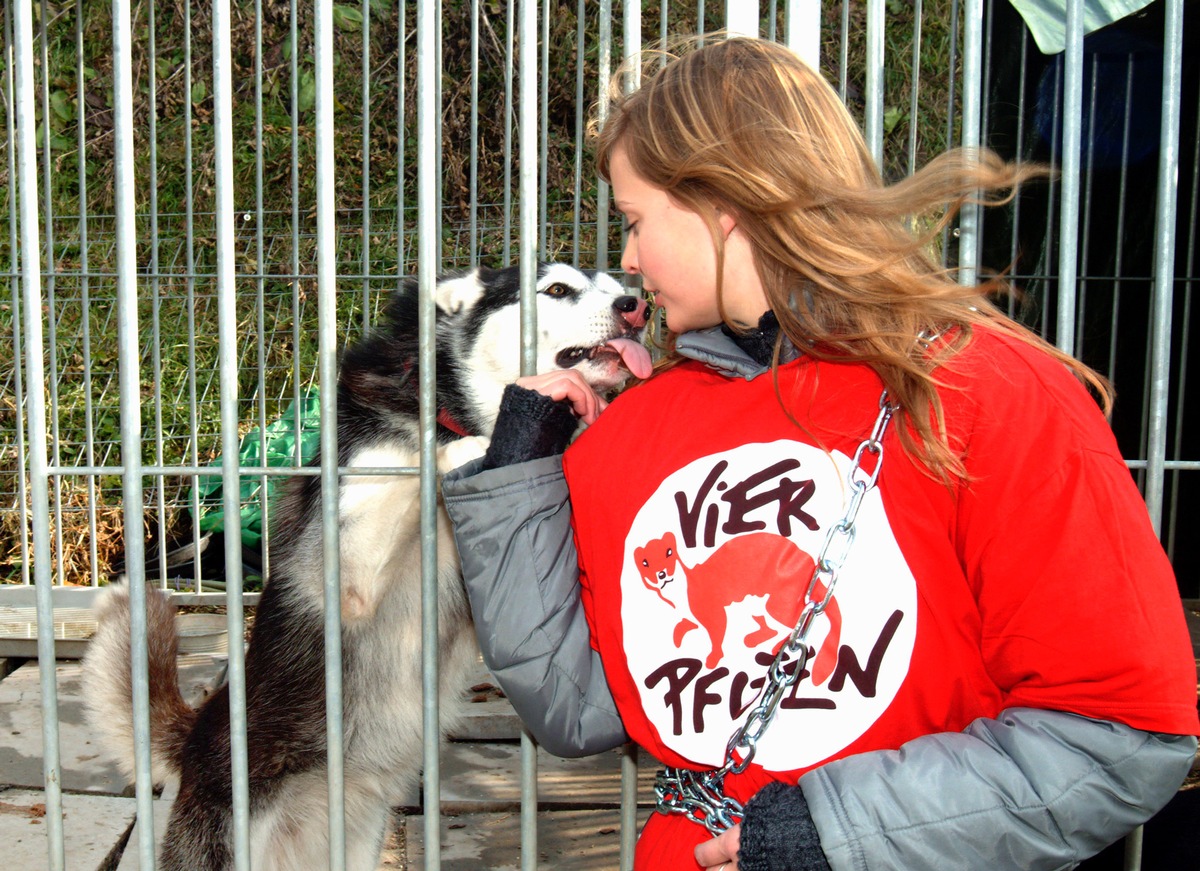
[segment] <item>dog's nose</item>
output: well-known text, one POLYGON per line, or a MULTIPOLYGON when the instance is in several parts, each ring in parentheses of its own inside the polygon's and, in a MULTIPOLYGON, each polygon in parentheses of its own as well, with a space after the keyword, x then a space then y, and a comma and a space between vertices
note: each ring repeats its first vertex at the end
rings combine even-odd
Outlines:
POLYGON ((629 295, 622 295, 615 300, 613 304, 614 308, 626 322, 636 329, 642 328, 647 323, 647 314, 649 307, 645 300, 637 296, 629 295))

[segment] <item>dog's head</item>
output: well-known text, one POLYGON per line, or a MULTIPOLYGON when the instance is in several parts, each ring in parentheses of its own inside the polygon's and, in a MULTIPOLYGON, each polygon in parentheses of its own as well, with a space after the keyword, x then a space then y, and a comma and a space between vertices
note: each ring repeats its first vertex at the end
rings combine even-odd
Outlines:
MULTIPOLYGON (((504 388, 521 375, 520 267, 497 269, 481 268, 440 277, 435 287, 436 317, 437 403, 440 412, 471 434, 490 435, 504 388)), ((608 393, 623 385, 632 373, 647 378, 651 360, 643 344, 648 306, 640 297, 626 294, 618 282, 606 274, 559 264, 540 264, 536 282, 536 372, 575 368, 599 393, 608 393)), ((389 300, 383 321, 370 335, 347 348, 342 360, 340 401, 347 427, 356 421, 372 432, 381 424, 398 429, 410 428, 418 413, 419 315, 418 284, 411 278, 389 300)), ((454 434, 449 428, 439 437, 452 438, 454 434)))
MULTIPOLYGON (((558 369, 576 369, 594 389, 603 394, 622 386, 632 374, 646 378, 650 372, 650 357, 643 344, 649 306, 639 297, 627 294, 618 282, 603 272, 582 270, 563 264, 539 264, 536 283, 536 370, 539 374, 558 369)), ((479 269, 439 281, 436 292, 439 348, 455 347, 454 363, 465 396, 490 432, 504 387, 521 375, 521 328, 519 266, 497 270, 479 269)))

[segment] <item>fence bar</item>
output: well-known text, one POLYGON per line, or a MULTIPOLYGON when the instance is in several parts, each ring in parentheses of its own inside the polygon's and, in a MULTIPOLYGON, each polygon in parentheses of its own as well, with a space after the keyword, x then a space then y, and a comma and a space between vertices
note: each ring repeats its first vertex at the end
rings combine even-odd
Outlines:
POLYGON ((907 174, 911 177, 916 171, 919 106, 920 61, 923 30, 923 0, 914 0, 913 9, 913 42, 911 68, 912 82, 911 80, 908 132, 908 153, 907 174))
POLYGON ((113 5, 113 110, 117 240, 117 291, 121 453, 124 469, 122 476, 127 583, 130 587, 131 631, 131 657, 135 766, 135 790, 138 819, 140 868, 154 869, 153 785, 150 754, 148 667, 147 645, 135 642, 146 637, 145 575, 142 498, 140 373, 136 268, 135 183, 133 139, 132 38, 129 3, 116 0, 113 5))
MULTIPOLYGON (((981 143, 982 42, 983 0, 964 0, 963 84, 962 95, 962 147, 977 151, 981 143)), ((974 286, 977 282, 980 222, 980 205, 968 203, 963 206, 959 216, 959 282, 965 286, 974 286)))
MULTIPOLYGON (((622 871, 629 871, 633 868, 637 829, 636 816, 637 760, 636 748, 627 744, 623 751, 621 765, 621 826, 619 864, 622 871), (628 800, 631 792, 634 800, 628 800)), ((627 62, 642 50, 640 0, 632 0, 625 5, 623 55, 627 62)), ((638 89, 641 82, 641 62, 631 69, 624 82, 626 92, 638 89)), ((603 102, 607 99, 608 75, 602 71, 600 86, 603 102)), ((598 226, 599 234, 607 244, 608 230, 606 223, 598 226)), ((626 275, 626 283, 639 287, 641 280, 626 275)), ((607 104, 602 102, 601 111, 606 114, 607 104)), ((699 26, 703 29, 703 13, 699 26)), ((607 197, 608 187, 603 189, 607 197)), ((622 246, 625 240, 622 232, 622 246)), ((607 207, 603 214, 607 217, 607 207)))
MULTIPOLYGON (((85 455, 87 465, 95 465, 95 435, 92 384, 89 263, 87 213, 88 195, 86 164, 86 114, 81 106, 77 106, 77 174, 79 219, 81 334, 83 365, 83 385, 85 433, 85 455)), ((96 502, 97 492, 95 476, 87 476, 87 502, 89 541, 89 563, 92 587, 99 584, 99 564, 96 502)), ((76 80, 77 94, 85 94, 83 22, 83 10, 77 7, 75 11, 76 80)), ((20 370, 19 365, 15 369, 19 383, 20 370)), ((20 358, 19 346, 15 357, 20 358)), ((21 402, 19 391, 17 401, 21 402)))
POLYGON ((821 13, 819 0, 787 0, 786 9, 785 34, 786 44, 802 58, 813 70, 820 70, 820 37, 821 13))
MULTIPOLYGON (((49 99, 50 83, 48 42, 48 24, 50 17, 47 0, 40 0, 40 36, 42 81, 41 86, 41 108, 44 121, 42 143, 43 204, 43 240, 45 248, 45 304, 47 312, 46 350, 49 358, 50 376, 47 382, 51 410, 59 408, 59 383, 57 337, 58 311, 56 292, 53 181, 52 176, 51 113, 49 99)), ((55 522, 53 529, 54 544, 53 551, 57 558, 56 584, 65 583, 62 482, 57 479, 53 485, 53 504, 55 522)), ((50 416, 50 440, 51 462, 55 464, 61 462, 60 422, 56 413, 50 416)))
MULTIPOLYGON (((257 405, 260 440, 260 456, 266 458, 268 449, 266 378, 265 373, 267 354, 266 336, 267 328, 265 297, 264 178, 262 28, 262 0, 255 0, 254 102, 255 106, 255 260, 256 267, 255 290, 257 338, 256 347, 258 364, 257 379, 257 405)), ((271 510, 267 476, 260 477, 259 501, 262 515, 260 540, 261 578, 270 578, 270 544, 271 510)))
MULTIPOLYGON (((598 42, 598 61, 599 83, 597 101, 597 122, 602 127, 608 115, 608 86, 612 71, 612 0, 600 0, 599 7, 598 42)), ((597 179, 596 257, 595 268, 602 270, 608 270, 608 232, 610 217, 610 185, 603 179, 597 179)))
MULTIPOLYGON (((471 0, 470 7, 471 21, 470 38, 471 73, 470 96, 469 190, 469 250, 468 263, 471 269, 479 265, 478 213, 479 207, 478 182, 479 138, 479 90, 480 68, 479 51, 480 31, 479 27, 480 15, 479 0, 471 0)), ((400 127, 404 127, 403 111, 400 115, 400 127)), ((403 65, 401 65, 401 80, 403 83, 403 65)), ((403 58, 403 40, 401 46, 401 55, 403 58)), ((578 208, 578 194, 576 194, 576 205, 578 208)), ((403 154, 402 146, 399 153, 403 154)))
POLYGON ((1082 225, 1079 231, 1079 248, 1078 261, 1082 272, 1075 293, 1077 303, 1075 321, 1075 355, 1081 358, 1085 355, 1084 342, 1084 328, 1087 318, 1088 269, 1091 232, 1091 220, 1095 177, 1094 173, 1097 105, 1098 67, 1099 57, 1092 55, 1090 80, 1087 85, 1088 97, 1088 124, 1083 146, 1082 171, 1082 225))
POLYGON ((1156 219, 1153 309, 1153 331, 1150 392, 1151 416, 1147 457, 1149 474, 1146 483, 1146 502, 1156 531, 1162 528, 1163 474, 1166 451, 1168 386, 1170 371, 1171 324, 1174 287, 1175 220, 1178 184, 1182 54, 1182 32, 1183 4, 1180 0, 1166 0, 1166 18, 1164 30, 1162 113, 1156 219))
MULTIPOLYGON (((1049 104, 1053 107, 1049 149, 1051 155, 1060 153, 1060 144, 1062 140, 1062 89, 1063 71, 1061 63, 1054 63, 1053 68, 1053 96, 1049 104)), ((1054 233, 1046 232, 1044 242, 1043 261, 1046 265, 1045 273, 1042 277, 1046 288, 1046 298, 1049 298, 1051 264, 1054 262, 1054 253, 1059 242, 1054 233)), ((1056 211, 1060 189, 1059 180, 1055 175, 1048 179, 1045 224, 1047 228, 1052 224, 1056 211)), ((1049 337, 1049 318, 1051 305, 1041 305, 1039 322, 1036 328, 1042 336, 1049 337)))
POLYGON ((48 491, 46 423, 46 399, 44 391, 42 309, 35 136, 37 122, 34 96, 32 4, 17 2, 15 11, 16 73, 15 111, 18 142, 16 171, 20 216, 21 258, 25 321, 27 381, 32 387, 27 396, 30 489, 32 501, 34 572, 38 634, 37 642, 40 677, 44 751, 43 762, 49 866, 50 871, 60 871, 65 867, 54 637, 48 491))
POLYGON ((339 551, 337 393, 336 243, 334 221, 336 208, 334 159, 333 32, 333 6, 331 0, 318 0, 314 5, 314 32, 316 80, 316 177, 317 269, 320 398, 321 490, 324 592, 325 685, 328 795, 329 871, 343 871, 346 865, 343 696, 342 677, 340 555, 339 551))
MULTIPOLYGON (((184 179, 186 240, 185 249, 188 344, 189 349, 196 347, 195 280, 195 241, 193 221, 194 211, 192 104, 190 97, 193 91, 191 27, 191 0, 184 0, 184 89, 189 98, 184 100, 185 175, 184 179)), ((199 465, 199 419, 198 386, 195 354, 189 354, 187 364, 190 448, 190 459, 193 465, 199 465)), ((199 489, 192 487, 191 492, 192 542, 198 543, 202 537, 199 489)), ((193 578, 195 593, 201 593, 201 560, 194 560, 193 578)), ((293 93, 293 107, 296 101, 293 93)), ((299 347, 298 342, 292 347, 299 347)))
MULTIPOLYGON (((238 334, 236 303, 236 256, 234 236, 232 85, 229 0, 216 0, 213 5, 213 82, 216 183, 215 203, 218 315, 223 508, 226 518, 240 517, 239 441, 238 334)), ((247 715, 245 689, 244 617, 242 595, 241 524, 230 522, 225 526, 225 560, 227 591, 228 667, 234 864, 239 871, 250 870, 247 715)))
POLYGON ((740 36, 757 37, 759 33, 759 5, 758 0, 726 0, 726 29, 730 36, 740 36))
MULTIPOLYGON (((1189 206, 1185 214, 1190 216, 1187 234, 1187 249, 1185 270, 1184 299, 1181 319, 1183 327, 1179 361, 1179 382, 1176 388, 1175 420, 1179 422, 1176 426, 1173 455, 1176 462, 1183 456, 1184 417, 1190 347, 1189 327, 1191 323, 1193 288, 1190 278, 1194 273, 1196 248, 1197 211, 1200 206, 1200 172, 1193 171, 1189 206)), ((1173 471, 1172 476, 1171 502, 1167 515, 1169 519, 1167 539, 1167 551, 1169 559, 1174 563, 1181 479, 1178 471, 1173 471)), ((1192 167, 1200 167, 1200 121, 1193 140, 1192 167)), ((1200 111, 1196 115, 1200 120, 1200 111)))
POLYGON ((1112 311, 1110 325, 1110 341, 1107 374, 1110 379, 1116 378, 1117 352, 1119 329, 1119 315, 1121 296, 1124 249, 1126 200, 1128 188, 1128 171, 1132 122, 1132 102, 1130 98, 1133 82, 1134 59, 1132 55, 1126 61, 1125 95, 1124 102, 1125 107, 1122 132, 1122 154, 1114 240, 1114 279, 1112 291, 1112 311))
MULTIPOLYGON (((669 12, 669 0, 661 0, 659 6, 660 24, 658 38, 658 47, 661 49, 666 49, 668 44, 668 38, 669 30, 668 26, 669 12)), ((660 67, 665 65, 667 61, 665 56, 660 59, 660 67)))
MULTIPOLYGON (((17 491, 20 525, 21 584, 30 585, 29 518, 27 479, 20 471, 26 469, 26 451, 23 366, 14 365, 14 440, 16 444, 17 491)), ((8 198, 10 275, 14 355, 15 362, 22 360, 22 313, 21 284, 22 274, 19 264, 22 248, 19 244, 17 183, 9 183, 8 198)), ((13 73, 14 68, 12 3, 4 6, 5 53, 4 92, 7 106, 16 107, 13 73)), ((15 111, 5 112, 6 126, 6 162, 10 179, 14 182, 19 174, 16 151, 15 111)))
MULTIPOLYGON (((290 0, 289 37, 291 48, 289 71, 289 104, 291 112, 291 158, 290 162, 291 204, 291 272, 294 277, 300 274, 300 227, 299 132, 301 125, 299 101, 300 76, 298 59, 300 55, 298 16, 298 0, 290 0)), ((296 278, 291 281, 292 297, 292 347, 301 348, 302 337, 300 311, 300 303, 303 291, 300 280, 296 278)), ((302 376, 300 368, 300 354, 294 354, 292 364, 292 402, 297 409, 302 401, 302 376)), ((295 418, 293 431, 295 448, 293 461, 296 466, 301 466, 302 423, 299 414, 295 418)))
MULTIPOLYGON (((542 14, 541 67, 541 82, 547 85, 540 88, 539 109, 539 128, 541 132, 538 144, 538 237, 538 257, 543 260, 549 259, 547 199, 548 201, 548 150, 549 128, 549 85, 550 71, 549 54, 551 9, 548 3, 542 14)), ((536 2, 530 1, 535 8, 536 14, 536 2)))
POLYGON ((585 31, 586 13, 585 0, 577 0, 576 13, 577 24, 576 37, 575 141, 574 146, 572 241, 572 265, 578 268, 581 262, 580 251, 582 182, 585 127, 584 107, 585 103, 585 55, 586 35, 585 31))
MULTIPOLYGON (((154 372, 162 372, 162 341, 161 322, 159 210, 158 199, 157 100, 157 54, 155 4, 147 4, 148 76, 148 123, 149 157, 148 182, 150 222, 150 260, 149 269, 152 316, 151 365, 154 372)), ((164 584, 167 576, 167 536, 165 482, 160 478, 154 488, 158 533, 158 575, 164 584)), ((163 432, 163 404, 162 379, 155 377, 153 383, 155 464, 162 465, 165 460, 163 432)), ((77 62, 82 64, 82 53, 77 62)))
POLYGON ((1061 169, 1062 187, 1059 234, 1060 241, 1058 287, 1058 307, 1056 323, 1056 345, 1069 355, 1074 353, 1078 237, 1082 100, 1083 22, 1082 0, 1067 0, 1066 21, 1065 75, 1063 92, 1061 169))
MULTIPOLYGON (((436 85, 435 89, 440 107, 443 90, 443 46, 441 36, 441 23, 443 19, 443 0, 430 0, 434 5, 435 19, 438 23, 438 37, 434 43, 435 57, 434 69, 436 85)), ((435 214, 436 220, 435 253, 439 271, 444 260, 444 247, 442 237, 443 226, 444 196, 443 186, 439 183, 437 187, 436 209, 435 214)), ((437 179, 445 178, 441 130, 439 125, 439 134, 435 142, 437 179)), ((431 433, 430 438, 434 437, 431 433)))
POLYGON ((849 20, 850 4, 849 0, 841 0, 841 12, 838 73, 838 94, 843 103, 846 101, 848 89, 848 76, 849 20))
POLYGON ((435 405, 436 361, 434 338, 434 293, 437 275, 438 193, 437 140, 440 136, 440 96, 438 86, 437 65, 440 24, 430 3, 417 4, 418 233, 419 336, 420 484, 422 547, 422 676, 424 768, 424 825, 425 869, 436 871, 440 868, 440 786, 438 670, 438 627, 435 405))
POLYGON ((637 827, 637 801, 639 752, 637 744, 631 741, 624 744, 621 751, 620 846, 619 858, 621 871, 632 871, 634 864, 634 857, 638 832, 637 827))
MULTIPOLYGON (((397 187, 396 223, 397 229, 397 274, 395 278, 397 290, 403 286, 408 256, 405 244, 407 222, 405 217, 406 187, 403 181, 405 177, 406 117, 405 111, 407 94, 407 14, 405 0, 400 0, 398 8, 399 28, 397 82, 397 178, 401 180, 397 187)), ((476 251, 477 233, 473 222, 471 237, 472 251, 476 251)), ((472 221, 475 222, 475 197, 472 195, 472 221)), ((476 146, 477 135, 472 135, 472 147, 476 146)), ((476 252, 470 262, 475 263, 476 252)))
POLYGON ((512 263, 512 174, 513 152, 512 136, 513 124, 514 34, 515 27, 514 20, 516 2, 511 2, 507 6, 506 15, 505 97, 504 102, 504 141, 503 145, 504 157, 503 208, 504 220, 503 251, 502 264, 507 267, 512 263))
MULTIPOLYGON (((866 42, 866 75, 864 119, 865 136, 868 149, 878 168, 883 169, 883 80, 885 14, 886 8, 884 0, 867 0, 866 42)), ((848 38, 843 32, 843 41, 848 38)))
POLYGON ((1144 827, 1140 825, 1125 837, 1123 854, 1124 862, 1124 871, 1141 871, 1144 827))
MULTIPOLYGON (((362 164, 361 171, 362 247, 361 251, 362 273, 362 331, 365 336, 370 324, 370 287, 369 276, 371 272, 371 219, 370 186, 371 146, 370 75, 371 67, 370 44, 371 1, 362 0, 361 9, 361 111, 362 164)), ((261 56, 261 47, 255 56, 261 56)))
MULTIPOLYGON (((519 176, 519 263, 520 285, 521 371, 523 375, 537 374, 537 315, 536 298, 538 219, 538 168, 533 156, 538 154, 538 118, 539 98, 537 52, 537 0, 521 0, 518 30, 519 59, 518 152, 520 157, 519 176)), ((521 866, 524 871, 536 871, 538 859, 537 802, 537 746, 529 731, 523 728, 521 739, 521 866)))

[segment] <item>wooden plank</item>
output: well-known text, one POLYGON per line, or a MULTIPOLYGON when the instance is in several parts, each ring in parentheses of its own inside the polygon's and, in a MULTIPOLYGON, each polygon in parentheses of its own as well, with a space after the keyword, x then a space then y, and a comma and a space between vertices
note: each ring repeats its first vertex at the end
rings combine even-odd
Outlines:
MULTIPOLYGON (((542 869, 569 869, 573 871, 607 871, 619 867, 620 838, 619 811, 615 809, 542 812, 538 813, 538 867, 542 869)), ((441 871, 515 871, 521 867, 519 813, 443 815, 441 819, 441 871)), ((424 866, 424 818, 419 816, 406 818, 403 836, 407 869, 418 869, 424 866)), ((651 811, 644 809, 638 815, 639 830, 651 811)), ((380 864, 380 871, 396 869, 396 864, 380 864)))
MULTIPOLYGON (((441 797, 443 813, 475 813, 516 810, 520 805, 520 745, 513 743, 476 743, 454 742, 444 747, 441 761, 442 779, 441 797)), ((615 750, 593 756, 575 759, 560 759, 538 748, 538 806, 545 808, 581 809, 619 806, 621 750, 615 750)), ((639 766, 638 787, 639 803, 652 802, 654 778, 657 769, 652 760, 639 766)))

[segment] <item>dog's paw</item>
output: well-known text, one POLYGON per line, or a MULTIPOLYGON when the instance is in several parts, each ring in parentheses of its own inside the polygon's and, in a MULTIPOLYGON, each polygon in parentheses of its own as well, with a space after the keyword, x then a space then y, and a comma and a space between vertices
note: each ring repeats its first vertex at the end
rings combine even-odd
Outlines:
POLYGON ((439 472, 446 473, 473 460, 484 456, 490 443, 490 439, 479 436, 469 436, 453 441, 437 450, 437 467, 439 472))

